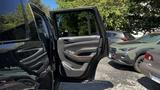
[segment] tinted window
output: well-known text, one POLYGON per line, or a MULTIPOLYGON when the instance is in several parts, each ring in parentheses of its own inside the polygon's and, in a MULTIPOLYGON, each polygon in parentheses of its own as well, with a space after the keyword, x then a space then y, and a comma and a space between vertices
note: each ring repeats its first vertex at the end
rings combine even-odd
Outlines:
POLYGON ((124 34, 121 32, 116 32, 115 35, 116 33, 115 37, 120 38, 124 38, 124 34))
POLYGON ((130 33, 124 32, 124 36, 129 40, 131 40, 135 39, 134 36, 133 37, 130 33))
POLYGON ((116 33, 112 33, 112 37, 115 37, 117 34, 116 33))
POLYGON ((108 32, 106 33, 107 35, 107 37, 112 37, 112 34, 108 32))
POLYGON ((22 2, 21 0, 1 0, 0 7, 0 41, 4 41, 13 40, 25 39, 26 37, 26 29, 27 31, 26 21, 25 17, 24 8, 22 5, 22 4, 25 5, 23 4, 27 2, 24 2, 25 1, 27 0, 22 0, 24 1, 22 2))
POLYGON ((115 37, 116 35, 116 33, 108 32, 107 31, 107 36, 110 37, 115 37))
POLYGON ((98 34, 97 31, 97 26, 94 15, 92 14, 94 13, 88 12, 72 12, 68 13, 59 14, 56 16, 57 20, 57 24, 59 31, 59 35, 62 36, 79 36, 94 35, 98 34))

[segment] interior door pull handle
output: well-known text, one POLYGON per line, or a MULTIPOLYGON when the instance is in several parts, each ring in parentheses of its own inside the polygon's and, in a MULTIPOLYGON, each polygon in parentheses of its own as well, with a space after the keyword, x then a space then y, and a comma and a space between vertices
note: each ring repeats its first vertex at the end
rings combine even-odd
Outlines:
POLYGON ((75 53, 71 51, 67 50, 63 52, 65 53, 64 54, 69 58, 75 61, 80 62, 89 62, 92 58, 94 56, 81 56, 75 55, 75 53))
POLYGON ((70 40, 66 39, 63 40, 65 45, 66 44, 72 43, 70 40))

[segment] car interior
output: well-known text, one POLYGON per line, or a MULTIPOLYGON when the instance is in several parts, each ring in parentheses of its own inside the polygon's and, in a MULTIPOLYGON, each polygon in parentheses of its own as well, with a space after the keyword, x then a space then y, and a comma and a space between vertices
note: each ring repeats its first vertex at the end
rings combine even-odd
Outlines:
POLYGON ((58 52, 61 57, 60 58, 62 61, 63 67, 64 65, 65 73, 68 75, 66 76, 73 77, 77 77, 82 75, 86 69, 88 65, 88 63, 92 60, 93 56, 97 53, 96 52, 98 46, 99 40, 99 36, 85 36, 81 37, 77 37, 75 38, 69 37, 59 38, 58 43, 58 52))

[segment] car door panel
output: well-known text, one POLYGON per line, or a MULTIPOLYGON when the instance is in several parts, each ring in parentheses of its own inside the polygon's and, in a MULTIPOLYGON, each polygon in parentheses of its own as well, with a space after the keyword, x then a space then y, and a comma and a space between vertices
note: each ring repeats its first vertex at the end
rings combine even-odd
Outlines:
POLYGON ((88 64, 93 57, 96 52, 98 46, 99 40, 99 36, 81 36, 79 37, 71 37, 59 38, 58 43, 58 53, 60 56, 60 58, 62 61, 63 66, 65 71, 67 75, 68 76, 72 77, 76 77, 81 76, 86 69, 88 65, 88 64), (71 72, 75 71, 74 72, 74 73, 71 72), (66 42, 67 40, 67 44, 66 42))
POLYGON ((14 53, 17 58, 21 64, 26 65, 24 66, 29 66, 30 69, 36 71, 42 71, 41 68, 42 68, 41 66, 47 61, 49 61, 45 59, 47 59, 47 52, 45 50, 41 41, 28 41, 23 43, 25 44, 20 47, 14 50, 14 53))

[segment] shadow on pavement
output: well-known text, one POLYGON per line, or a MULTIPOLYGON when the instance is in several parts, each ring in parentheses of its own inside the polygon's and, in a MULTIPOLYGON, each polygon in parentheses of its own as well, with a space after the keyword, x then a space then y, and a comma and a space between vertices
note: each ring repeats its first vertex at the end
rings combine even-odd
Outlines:
POLYGON ((111 82, 107 81, 97 80, 93 80, 95 81, 91 81, 83 83, 64 83, 66 82, 61 83, 59 90, 104 90, 110 88, 114 87, 113 86, 113 84, 111 82))
POLYGON ((143 77, 137 80, 142 86, 143 86, 149 90, 160 90, 160 84, 157 83, 146 77, 143 77))
POLYGON ((108 64, 115 68, 120 70, 129 71, 136 72, 133 67, 129 66, 121 65, 116 63, 112 61, 109 61, 108 64))

